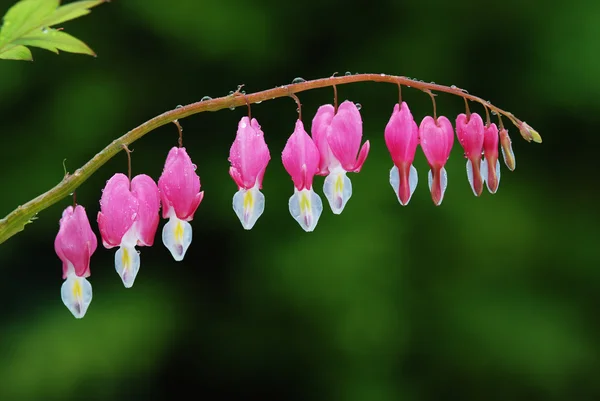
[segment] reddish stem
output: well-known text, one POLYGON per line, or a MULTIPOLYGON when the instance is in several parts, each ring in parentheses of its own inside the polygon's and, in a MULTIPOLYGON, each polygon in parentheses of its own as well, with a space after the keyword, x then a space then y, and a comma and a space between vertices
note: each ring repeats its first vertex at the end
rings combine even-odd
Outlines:
POLYGON ((183 145, 182 132, 182 128, 178 120, 174 120, 173 122, 176 126, 178 130, 179 137, 178 142, 179 147, 181 148, 183 145))
POLYGON ((297 118, 301 121, 302 121, 301 106, 301 104, 299 98, 293 93, 292 92, 289 96, 293 98, 295 101, 298 107, 298 109, 297 109, 299 117, 297 118))

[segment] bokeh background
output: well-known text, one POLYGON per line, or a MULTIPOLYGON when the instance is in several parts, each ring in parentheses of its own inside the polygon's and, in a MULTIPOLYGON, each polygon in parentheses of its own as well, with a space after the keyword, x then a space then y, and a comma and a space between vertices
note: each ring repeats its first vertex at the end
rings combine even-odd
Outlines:
MULTIPOLYGON (((231 198, 237 189, 228 174, 228 151, 245 108, 200 114, 182 120, 185 145, 197 166, 205 196, 193 222, 194 240, 183 262, 175 263, 157 235, 155 246, 141 249, 142 266, 133 288, 126 291, 113 267, 113 251, 99 247, 92 260, 93 301, 84 319, 76 321, 60 301, 61 265, 52 247, 61 213, 72 201, 68 198, 42 212, 34 224, 0 246, 0 400, 159 400, 185 393, 199 399, 406 401, 453 400, 600 400, 600 326, 598 316, 600 281, 597 131, 600 121, 600 1, 588 0, 567 2, 446 0, 422 1, 201 1, 117 0, 94 9, 91 15, 65 24, 66 31, 84 40, 98 53, 98 58, 33 49, 34 63, 0 61, 1 216, 54 185, 63 177, 63 159, 72 172, 112 140, 146 120, 178 105, 227 94, 241 83, 249 93, 292 82, 295 77, 318 78, 348 71, 396 74, 462 87, 516 114, 542 133, 543 145, 525 143, 511 128, 518 169, 511 173, 503 166, 499 193, 475 198, 469 188, 461 149, 456 142, 448 165, 449 185, 442 207, 432 205, 426 182, 427 163, 420 150, 415 162, 421 181, 408 207, 400 207, 387 179, 392 164, 382 134, 398 96, 395 85, 361 83, 338 87, 340 98, 361 102, 365 136, 373 147, 361 174, 350 174, 355 193, 341 216, 333 216, 326 206, 316 231, 307 235, 289 215, 287 200, 294 190, 279 157, 296 118, 296 105, 286 97, 253 106, 252 112, 262 126, 273 157, 265 176, 266 211, 252 231, 244 231, 231 208, 231 198)), ((168 150, 178 141, 174 125, 164 126, 133 144, 133 174, 146 173, 158 180, 168 150)), ((95 225, 102 185, 115 172, 127 172, 126 156, 121 152, 78 189, 77 196, 95 225)), ((307 126, 320 104, 332 102, 332 90, 328 88, 300 94, 307 126)), ((428 95, 408 88, 403 94, 417 120, 432 112, 428 95)), ((463 100, 444 94, 437 97, 439 113, 452 119, 463 110, 463 100)), ((2 13, 13 3, 2 0, 2 13)))

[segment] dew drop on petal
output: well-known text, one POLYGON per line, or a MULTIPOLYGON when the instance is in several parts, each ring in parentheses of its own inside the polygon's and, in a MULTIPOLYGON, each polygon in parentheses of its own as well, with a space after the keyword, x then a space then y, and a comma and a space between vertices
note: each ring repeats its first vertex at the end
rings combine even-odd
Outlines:
POLYGON ((355 107, 356 106, 358 110, 361 110, 362 106, 360 103, 355 103, 355 107))
POLYGON ((297 84, 302 83, 307 81, 301 77, 297 77, 293 79, 292 84, 297 84))
POLYGON ((183 108, 183 105, 180 104, 176 106, 176 109, 183 108))
POLYGON ((346 71, 345 74, 345 76, 351 76, 352 74, 350 71, 346 71))
POLYGON ((206 101, 212 100, 212 97, 208 96, 204 96, 201 98, 201 102, 206 101))

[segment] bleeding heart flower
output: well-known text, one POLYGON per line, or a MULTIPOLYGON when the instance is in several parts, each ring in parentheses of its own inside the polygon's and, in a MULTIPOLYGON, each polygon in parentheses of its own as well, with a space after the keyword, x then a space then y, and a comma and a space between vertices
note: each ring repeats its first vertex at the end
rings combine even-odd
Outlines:
POLYGON ((324 184, 324 192, 334 213, 340 215, 352 194, 352 183, 346 175, 347 172, 359 172, 364 164, 370 148, 370 144, 367 140, 361 148, 360 143, 362 139, 362 121, 359 110, 353 102, 345 101, 339 107, 336 113, 332 105, 321 106, 313 119, 311 133, 320 155, 318 175, 327 175, 324 184))
POLYGON ((97 239, 92 230, 84 207, 78 205, 66 207, 59 222, 60 227, 54 243, 55 250, 62 263, 64 283, 61 288, 61 297, 64 304, 76 318, 83 318, 92 300, 92 288, 86 277, 90 277, 90 259, 97 247, 97 239))
POLYGON ((502 128, 499 133, 502 151, 504 161, 506 166, 513 172, 516 167, 516 161, 512 147, 512 143, 507 130, 508 129, 502 128))
POLYGON ((176 261, 182 261, 192 240, 192 228, 189 222, 193 219, 195 213, 203 198, 204 193, 200 191, 200 177, 195 173, 196 167, 192 162, 184 147, 173 147, 168 154, 162 174, 158 182, 158 187, 162 204, 162 212, 163 218, 169 218, 169 222, 164 225, 162 232, 162 239, 164 244, 169 250, 176 261))
POLYGON ((319 151, 310 136, 307 134, 301 121, 297 120, 294 131, 288 140, 282 153, 282 160, 284 167, 291 177, 294 183, 294 194, 289 200, 289 209, 291 214, 304 230, 308 232, 313 231, 317 224, 323 208, 321 199, 312 188, 312 183, 314 176, 319 170, 319 151))
POLYGON ((244 228, 250 230, 264 211, 265 203, 265 197, 260 191, 264 174, 270 158, 270 154, 264 139, 264 135, 256 119, 250 121, 249 117, 243 117, 239 123, 236 137, 231 147, 229 159, 231 166, 229 172, 238 187, 238 191, 233 198, 233 208, 244 228))
POLYGON ((492 123, 484 128, 484 141, 483 145, 484 157, 481 163, 481 174, 486 183, 489 192, 493 194, 497 191, 500 180, 500 164, 498 158, 498 147, 499 137, 497 125, 492 123))
POLYGON ((101 209, 97 218, 104 247, 108 249, 119 246, 119 250, 115 253, 115 267, 126 288, 130 288, 133 284, 140 267, 140 258, 135 246, 152 246, 158 225, 160 202, 158 188, 153 179, 146 175, 138 175, 132 179, 130 184, 128 177, 119 173, 108 179, 100 201, 101 209))
POLYGON ((417 147, 419 143, 419 132, 418 127, 406 103, 402 101, 402 105, 396 104, 391 117, 385 128, 385 140, 394 164, 390 172, 390 182, 401 205, 407 205, 418 183, 418 178, 416 168, 412 165, 417 147))
POLYGON ((426 116, 422 121, 419 128, 420 143, 430 167, 428 178, 429 186, 434 204, 439 206, 442 202, 447 185, 447 174, 444 167, 449 157, 453 145, 454 139, 453 129, 449 120, 445 117, 441 116, 436 119, 430 116, 426 116))
POLYGON ((476 113, 472 113, 468 116, 464 113, 457 115, 456 122, 456 131, 459 142, 464 149, 467 160, 466 167, 468 180, 475 196, 480 196, 483 190, 483 179, 480 171, 482 154, 484 139, 484 124, 482 118, 476 113))

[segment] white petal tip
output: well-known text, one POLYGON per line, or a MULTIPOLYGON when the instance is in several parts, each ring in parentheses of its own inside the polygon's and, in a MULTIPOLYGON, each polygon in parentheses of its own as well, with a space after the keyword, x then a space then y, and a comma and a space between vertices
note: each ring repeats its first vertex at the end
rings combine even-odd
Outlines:
POLYGON ((321 198, 311 189, 304 189, 299 192, 296 188, 294 193, 289 200, 289 209, 292 216, 306 232, 311 232, 315 229, 323 209, 321 198))
POLYGON ((139 270, 140 264, 140 257, 134 246, 121 246, 115 255, 115 269, 121 278, 123 283, 126 288, 131 288, 133 285, 139 270))
POLYGON ((172 255, 175 261, 182 261, 188 248, 192 240, 192 228, 189 222, 178 219, 176 216, 172 216, 163 228, 162 237, 163 242, 172 255))
POLYGON ((408 188, 408 192, 406 194, 402 194, 401 187, 401 180, 399 170, 395 164, 390 171, 390 183, 394 191, 399 202, 402 206, 406 206, 410 201, 418 183, 418 176, 416 168, 411 164, 408 179, 408 183, 402 183, 402 188, 408 188), (401 200, 405 197, 405 201, 401 200))
POLYGON ((265 198, 256 185, 254 187, 248 190, 244 189, 240 189, 233 197, 233 208, 244 229, 248 230, 252 229, 255 224, 264 211, 265 205, 265 198))
POLYGON ((433 201, 436 206, 440 206, 443 200, 446 188, 447 188, 447 172, 443 166, 440 171, 440 178, 439 189, 432 188, 433 184, 433 175, 431 170, 429 171, 428 176, 428 183, 430 191, 431 192, 433 201))
POLYGON ((84 317, 91 302, 92 298, 92 289, 91 285, 87 279, 83 277, 79 277, 73 274, 71 274, 61 286, 61 297, 64 304, 69 310, 75 318, 79 319, 84 317))
POLYGON ((323 190, 333 213, 337 215, 341 214, 344 209, 346 204, 352 195, 352 185, 350 180, 346 175, 346 171, 340 170, 331 172, 325 179, 323 190))
POLYGON ((499 186, 501 173, 499 160, 496 160, 496 184, 494 189, 492 183, 493 177, 492 173, 489 169, 489 165, 488 161, 484 158, 481 164, 481 173, 484 180, 488 189, 489 193, 494 194, 497 192, 499 186))
POLYGON ((467 177, 471 188, 474 195, 478 196, 474 183, 474 178, 473 167, 472 163, 470 159, 468 159, 466 165, 467 177))

